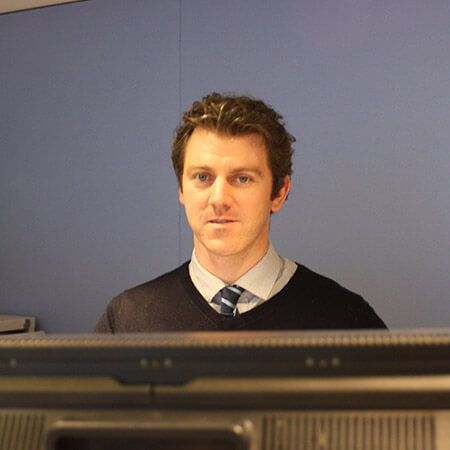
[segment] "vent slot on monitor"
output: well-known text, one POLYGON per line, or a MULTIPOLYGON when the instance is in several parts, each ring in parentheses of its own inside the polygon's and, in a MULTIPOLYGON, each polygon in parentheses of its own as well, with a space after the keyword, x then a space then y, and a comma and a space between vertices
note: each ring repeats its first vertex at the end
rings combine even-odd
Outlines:
POLYGON ((266 415, 263 419, 262 437, 263 441, 263 450, 355 450, 359 449, 370 450, 435 450, 435 424, 433 414, 399 413, 392 412, 356 413, 351 413, 329 412, 331 413, 293 413, 266 415))
POLYGON ((0 413, 0 450, 36 450, 40 449, 41 440, 44 427, 44 414, 36 413, 20 413, 12 412, 0 413))

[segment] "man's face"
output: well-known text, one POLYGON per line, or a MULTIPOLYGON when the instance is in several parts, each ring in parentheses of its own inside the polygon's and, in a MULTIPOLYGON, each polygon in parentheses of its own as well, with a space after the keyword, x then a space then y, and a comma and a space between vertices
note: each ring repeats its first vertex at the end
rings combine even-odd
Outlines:
POLYGON ((257 261, 264 255, 268 247, 268 237, 271 211, 279 211, 289 191, 289 176, 285 180, 285 185, 275 199, 271 199, 272 185, 272 175, 268 163, 267 151, 263 139, 257 134, 234 137, 220 134, 201 128, 196 128, 186 145, 182 183, 179 193, 180 202, 184 205, 188 221, 193 231, 196 255, 200 262, 206 258, 237 256, 257 261))

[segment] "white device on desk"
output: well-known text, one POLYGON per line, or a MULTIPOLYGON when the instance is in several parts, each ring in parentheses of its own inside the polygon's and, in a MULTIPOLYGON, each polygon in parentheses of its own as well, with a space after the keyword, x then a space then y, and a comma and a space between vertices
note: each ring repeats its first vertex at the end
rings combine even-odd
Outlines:
POLYGON ((26 333, 30 332, 34 332, 35 328, 35 318, 28 316, 8 315, 4 315, 0 314, 0 335, 5 334, 26 333))

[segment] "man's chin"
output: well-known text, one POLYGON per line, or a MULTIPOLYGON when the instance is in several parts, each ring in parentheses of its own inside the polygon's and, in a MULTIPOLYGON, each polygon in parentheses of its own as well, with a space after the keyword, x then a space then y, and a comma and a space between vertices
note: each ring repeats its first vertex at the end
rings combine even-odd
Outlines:
POLYGON ((206 244, 202 244, 203 250, 204 252, 212 257, 226 257, 235 256, 239 254, 242 250, 242 248, 234 243, 228 240, 215 240, 206 244))
POLYGON ((236 256, 240 253, 240 249, 236 249, 232 247, 226 246, 218 246, 207 249, 208 253, 216 257, 227 257, 236 256))

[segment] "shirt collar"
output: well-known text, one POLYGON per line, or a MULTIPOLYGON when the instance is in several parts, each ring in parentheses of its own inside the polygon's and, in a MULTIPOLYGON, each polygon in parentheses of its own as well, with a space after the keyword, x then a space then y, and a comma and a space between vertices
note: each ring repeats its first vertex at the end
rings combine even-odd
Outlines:
MULTIPOLYGON (((238 279, 235 283, 256 296, 265 300, 268 299, 274 284, 279 274, 283 264, 282 260, 270 242, 268 250, 261 260, 247 272, 238 279)), ((189 273, 192 281, 197 289, 206 300, 211 301, 220 289, 226 286, 224 282, 209 272, 201 266, 196 257, 194 248, 189 266, 189 273)))

